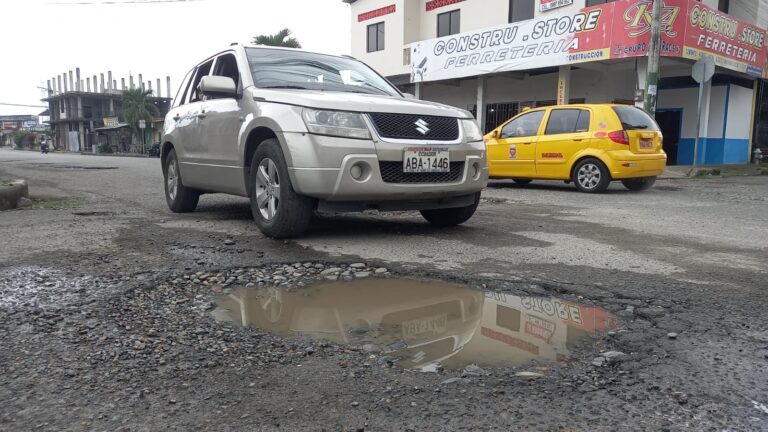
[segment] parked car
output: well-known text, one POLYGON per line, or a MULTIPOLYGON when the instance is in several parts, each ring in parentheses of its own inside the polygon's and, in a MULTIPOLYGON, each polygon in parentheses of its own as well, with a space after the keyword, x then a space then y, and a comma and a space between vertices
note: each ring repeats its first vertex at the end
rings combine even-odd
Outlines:
POLYGON ((202 61, 186 75, 166 119, 161 154, 167 203, 173 212, 194 211, 201 193, 216 192, 249 197, 255 223, 266 235, 278 238, 302 235, 309 224, 314 211, 419 210, 425 219, 437 226, 453 226, 467 221, 474 213, 487 180, 487 165, 482 134, 471 114, 465 110, 409 98, 368 66, 354 59, 288 49, 234 45, 202 61))
POLYGON ((604 192, 612 181, 620 179, 626 188, 635 191, 649 189, 665 168, 667 157, 662 148, 663 137, 655 120, 643 110, 632 106, 601 104, 555 106, 525 110, 485 136, 489 162, 489 174, 491 178, 510 178, 521 184, 527 184, 536 179, 572 182, 583 192, 595 193, 604 192))

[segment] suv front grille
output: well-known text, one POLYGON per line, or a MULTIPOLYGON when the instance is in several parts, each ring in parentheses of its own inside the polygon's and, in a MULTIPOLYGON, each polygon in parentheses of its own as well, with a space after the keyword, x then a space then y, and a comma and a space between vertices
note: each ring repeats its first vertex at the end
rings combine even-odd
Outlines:
POLYGON ((451 183, 460 181, 463 174, 465 162, 450 162, 450 172, 428 173, 407 173, 403 172, 403 163, 399 161, 395 162, 387 161, 380 161, 379 163, 382 179, 386 183, 401 183, 414 184, 423 183, 427 184, 432 183, 451 183))
POLYGON ((455 141, 459 139, 459 127, 457 118, 430 116, 425 116, 406 114, 372 113, 370 117, 380 137, 384 138, 393 139, 428 140, 437 141, 455 141))

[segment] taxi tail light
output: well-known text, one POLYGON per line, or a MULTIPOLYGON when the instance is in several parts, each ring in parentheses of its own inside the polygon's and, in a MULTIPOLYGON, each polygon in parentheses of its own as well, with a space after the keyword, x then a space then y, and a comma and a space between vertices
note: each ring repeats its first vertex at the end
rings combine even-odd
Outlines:
POLYGON ((630 144, 629 140, 629 136, 625 130, 621 130, 619 131, 609 132, 608 136, 613 142, 621 144, 628 145, 630 144))

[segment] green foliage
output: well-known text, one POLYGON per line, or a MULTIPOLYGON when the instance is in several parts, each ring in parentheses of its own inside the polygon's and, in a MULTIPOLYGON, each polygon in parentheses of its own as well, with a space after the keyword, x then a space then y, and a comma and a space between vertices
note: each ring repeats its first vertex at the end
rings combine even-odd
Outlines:
POLYGON ((140 130, 139 127, 139 121, 144 120, 148 123, 160 115, 158 108, 152 102, 150 98, 152 94, 152 90, 143 90, 140 88, 133 88, 122 91, 122 99, 123 115, 125 122, 129 124, 134 133, 138 134, 140 130))
POLYGON ((103 143, 105 144, 100 144, 97 148, 97 152, 100 153, 113 153, 111 145, 107 143, 103 143))
POLYGON ((301 45, 297 39, 289 36, 293 33, 287 28, 286 28, 273 35, 261 35, 254 37, 253 44, 257 45, 278 47, 301 48, 301 45))
POLYGON ((12 133, 12 140, 17 148, 31 147, 34 142, 35 136, 34 132, 26 131, 16 131, 12 133))

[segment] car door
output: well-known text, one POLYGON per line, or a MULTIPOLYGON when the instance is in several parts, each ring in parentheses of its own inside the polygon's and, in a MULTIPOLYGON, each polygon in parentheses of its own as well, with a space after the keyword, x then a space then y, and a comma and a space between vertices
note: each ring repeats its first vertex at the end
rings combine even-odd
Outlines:
POLYGON ((556 179, 570 179, 570 165, 576 155, 593 143, 589 135, 591 116, 590 110, 583 108, 553 108, 548 115, 543 133, 539 136, 536 152, 536 165, 537 177, 556 179))
MULTIPOLYGON (((239 166, 238 149, 239 134, 244 118, 240 105, 240 100, 234 97, 227 97, 215 98, 206 95, 201 103, 201 108, 198 119, 201 158, 200 162, 213 189, 217 191, 244 195, 243 168, 239 166)), ((233 52, 228 52, 217 56, 211 75, 231 77, 234 81, 238 89, 240 81, 239 69, 236 57, 233 52)))
POLYGON ((488 143, 489 173, 491 177, 524 178, 531 178, 536 175, 535 156, 539 130, 545 113, 544 109, 522 113, 502 127, 498 137, 488 143))
POLYGON ((205 178, 206 173, 203 167, 205 156, 200 133, 200 117, 203 100, 202 95, 196 90, 201 79, 209 74, 214 60, 208 60, 197 67, 192 80, 186 92, 186 102, 173 120, 177 122, 179 128, 180 146, 183 150, 183 155, 179 161, 181 175, 186 187, 206 188, 205 178))

